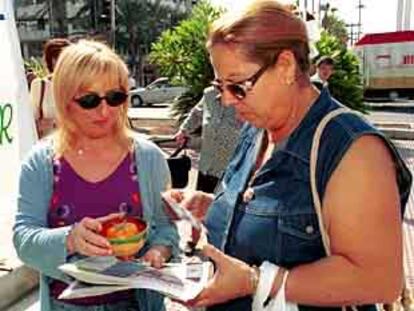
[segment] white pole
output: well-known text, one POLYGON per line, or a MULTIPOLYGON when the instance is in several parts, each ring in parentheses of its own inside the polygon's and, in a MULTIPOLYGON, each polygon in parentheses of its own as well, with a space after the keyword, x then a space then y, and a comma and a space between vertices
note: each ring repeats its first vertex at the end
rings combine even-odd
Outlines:
POLYGON ((303 18, 306 18, 306 0, 299 0, 299 11, 303 18))
POLYGON ((403 24, 404 30, 410 30, 412 9, 412 0, 405 0, 405 7, 404 22, 403 24))
POLYGON ((397 20, 396 29, 397 31, 401 31, 403 27, 402 26, 404 6, 404 0, 398 0, 397 13, 397 20))

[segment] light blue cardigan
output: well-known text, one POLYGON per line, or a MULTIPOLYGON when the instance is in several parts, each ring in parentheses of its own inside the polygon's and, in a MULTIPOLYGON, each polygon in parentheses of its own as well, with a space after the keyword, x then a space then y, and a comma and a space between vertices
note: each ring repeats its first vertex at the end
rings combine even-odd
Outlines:
MULTIPOLYGON (((50 300, 48 282, 52 278, 68 282, 72 281, 56 268, 67 261, 66 244, 66 239, 70 226, 50 229, 47 223, 47 218, 49 203, 52 193, 52 161, 53 153, 51 139, 39 142, 32 150, 22 165, 20 174, 18 202, 18 209, 13 230, 13 241, 18 255, 23 262, 39 271, 41 275, 40 284, 40 293, 41 311, 50 311, 50 300)), ((134 138, 134 147, 138 171, 138 177, 143 207, 143 215, 149 226, 148 245, 164 245, 172 247, 175 254, 178 249, 178 234, 175 226, 169 220, 163 209, 160 192, 170 186, 170 174, 167 163, 160 149, 152 143, 142 138, 134 138)), ((162 297, 156 293, 145 290, 136 290, 140 311, 163 310, 162 297)))

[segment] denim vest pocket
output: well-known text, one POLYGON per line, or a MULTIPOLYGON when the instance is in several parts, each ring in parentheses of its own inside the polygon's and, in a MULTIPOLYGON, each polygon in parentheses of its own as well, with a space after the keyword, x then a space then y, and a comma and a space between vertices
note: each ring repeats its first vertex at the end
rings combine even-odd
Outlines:
POLYGON ((232 222, 230 233, 227 242, 226 250, 231 255, 251 264, 260 264, 265 260, 269 260, 275 263, 278 256, 279 250, 277 242, 277 226, 280 207, 280 201, 266 202, 259 200, 253 200, 248 203, 240 203, 235 210, 232 222))
POLYGON ((326 256, 324 250, 322 243, 320 230, 319 229, 317 216, 315 212, 302 212, 304 213, 286 214, 280 215, 278 222, 279 235, 279 239, 278 243, 280 247, 280 261, 283 266, 292 267, 296 266, 297 264, 311 262, 326 256))
POLYGON ((233 211, 230 207, 234 205, 236 200, 234 195, 230 192, 221 190, 215 197, 213 204, 209 208, 206 215, 205 219, 204 219, 206 227, 208 228, 208 235, 207 235, 209 243, 220 249, 222 248, 223 242, 227 239, 230 221, 231 222, 233 211))
POLYGON ((276 217, 280 214, 281 206, 281 202, 277 200, 273 199, 266 200, 266 198, 261 199, 263 200, 257 201, 253 200, 248 204, 240 207, 247 214, 260 217, 276 217))

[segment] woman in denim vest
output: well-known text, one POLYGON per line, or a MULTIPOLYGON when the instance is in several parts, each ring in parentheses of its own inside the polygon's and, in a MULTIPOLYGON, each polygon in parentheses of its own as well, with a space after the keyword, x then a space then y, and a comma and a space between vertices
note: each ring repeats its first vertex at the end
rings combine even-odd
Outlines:
POLYGON ((322 133, 316 169, 317 192, 322 202, 322 216, 330 241, 330 255, 325 252, 319 223, 312 197, 309 166, 312 140, 317 126, 329 112, 342 107, 324 88, 321 93, 310 83, 308 39, 304 23, 290 11, 275 1, 254 1, 240 14, 226 15, 213 23, 207 43, 216 78, 213 83, 220 92, 222 104, 234 107, 239 118, 249 123, 242 129, 241 138, 221 183, 220 190, 214 196, 199 192, 187 193, 170 192, 172 196, 199 217, 204 217, 210 245, 204 246, 204 253, 215 262, 216 272, 210 284, 190 305, 197 306, 210 306, 208 310, 252 310, 265 310, 278 310, 284 304, 291 310, 337 310, 344 305, 356 305, 365 310, 374 310, 377 303, 394 301, 400 292, 402 283, 402 251, 401 216, 410 188, 411 176, 392 145, 382 134, 360 117, 350 113, 341 114, 329 122, 322 133))

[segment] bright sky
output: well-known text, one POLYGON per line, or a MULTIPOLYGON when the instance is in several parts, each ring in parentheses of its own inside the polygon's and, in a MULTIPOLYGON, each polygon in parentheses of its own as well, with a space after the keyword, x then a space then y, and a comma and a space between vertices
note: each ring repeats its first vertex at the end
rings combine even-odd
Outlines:
MULTIPOLYGON (((385 32, 396 31, 397 0, 361 0, 365 7, 362 11, 362 24, 363 26, 362 31, 366 33, 385 32)), ((358 23, 358 10, 357 8, 359 0, 330 0, 331 6, 338 9, 337 14, 344 19, 346 23, 358 23)), ((242 3, 246 3, 250 0, 212 0, 210 2, 228 7, 239 7, 242 3)), ((411 29, 414 29, 414 7, 412 13, 411 29)), ((283 2, 295 2, 290 0, 283 0, 283 2)), ((309 4, 312 0, 308 0, 309 4)), ((326 1, 322 0, 322 4, 326 1)))
MULTIPOLYGON (((366 6, 361 10, 362 30, 363 33, 385 32, 396 31, 397 5, 397 0, 362 0, 361 3, 366 6)), ((359 2, 358 0, 331 0, 332 7, 338 8, 338 15, 342 17, 347 23, 358 23, 358 11, 357 7, 359 2)))

